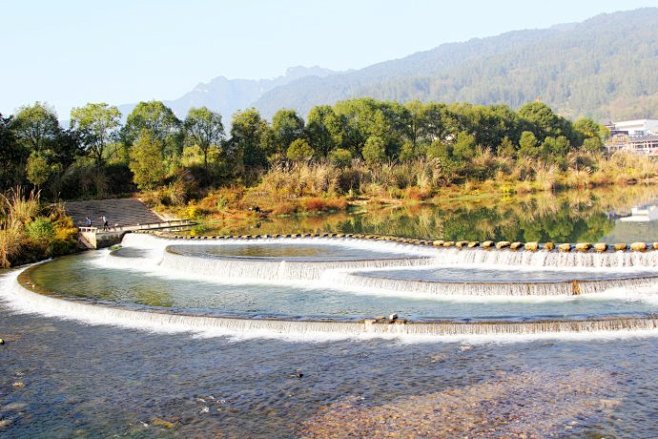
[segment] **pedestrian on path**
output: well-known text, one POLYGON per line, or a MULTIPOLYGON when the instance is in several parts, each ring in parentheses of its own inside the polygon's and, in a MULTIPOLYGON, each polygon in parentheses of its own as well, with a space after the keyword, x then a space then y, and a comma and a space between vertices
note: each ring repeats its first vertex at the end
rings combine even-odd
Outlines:
POLYGON ((104 231, 108 230, 109 227, 107 217, 104 215, 103 214, 100 218, 102 222, 104 231))

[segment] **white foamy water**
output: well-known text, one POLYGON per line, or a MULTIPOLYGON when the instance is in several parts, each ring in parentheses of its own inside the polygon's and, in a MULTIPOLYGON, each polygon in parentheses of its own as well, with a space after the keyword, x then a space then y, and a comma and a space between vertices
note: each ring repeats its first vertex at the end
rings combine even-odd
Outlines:
POLYGON ((126 328, 161 333, 189 333, 194 336, 207 337, 229 336, 237 339, 252 338, 277 338, 298 341, 311 341, 318 342, 330 340, 379 338, 400 340, 405 343, 414 342, 443 342, 466 341, 471 343, 486 342, 520 342, 544 339, 612 339, 622 337, 641 337, 658 335, 658 318, 625 318, 578 321, 498 322, 465 323, 439 322, 408 324, 377 323, 367 320, 363 322, 298 321, 205 317, 132 310, 63 299, 38 294, 21 286, 17 281, 20 271, 9 273, 0 280, 0 299, 14 311, 73 320, 92 325, 111 325, 126 328))
POLYGON ((124 246, 143 250, 148 256, 137 261, 133 258, 108 256, 97 261, 103 266, 143 271, 173 278, 201 278, 220 282, 243 283, 257 283, 268 282, 301 286, 324 286, 363 294, 400 295, 412 298, 439 296, 462 297, 470 296, 535 298, 543 296, 598 295, 626 289, 625 298, 630 298, 629 293, 658 291, 658 272, 655 253, 585 253, 525 252, 473 249, 447 249, 417 246, 392 242, 349 239, 317 238, 238 240, 188 240, 164 239, 144 234, 128 234, 124 239, 124 246), (285 245, 310 246, 337 245, 359 250, 400 255, 399 258, 372 258, 322 262, 314 261, 276 260, 270 258, 208 257, 177 253, 176 246, 182 244, 186 246, 231 245, 248 245, 269 246, 285 245), (610 274, 610 279, 577 281, 577 286, 565 279, 550 282, 526 282, 522 280, 497 283, 465 279, 461 282, 428 281, 421 279, 393 279, 360 275, 361 271, 386 271, 392 269, 420 270, 433 267, 446 267, 469 268, 473 270, 504 270, 512 268, 519 271, 564 274, 569 272, 610 274), (624 275, 622 279, 612 275, 624 275))
MULTIPOLYGON (((382 241, 314 238, 209 241, 164 239, 144 234, 127 234, 122 246, 134 250, 133 257, 115 256, 103 250, 91 262, 99 266, 142 273, 146 276, 158 276, 168 279, 206 279, 221 283, 267 283, 339 290, 361 295, 402 297, 406 299, 448 298, 455 301, 486 303, 512 300, 521 302, 568 301, 575 299, 640 301, 658 305, 658 280, 645 278, 578 282, 578 296, 573 296, 573 286, 567 282, 523 283, 447 283, 363 276, 359 271, 376 271, 384 273, 393 268, 419 271, 434 266, 500 270, 510 267, 520 270, 563 273, 568 270, 630 273, 655 269, 655 253, 575 253, 521 252, 473 249, 441 249, 382 241), (175 245, 254 245, 339 245, 366 251, 391 253, 389 258, 325 261, 291 261, 257 258, 208 257, 176 253, 175 245)), ((602 319, 525 321, 522 315, 515 321, 392 323, 366 321, 321 321, 215 317, 137 310, 41 295, 24 288, 17 282, 18 272, 12 272, 0 280, 0 297, 15 311, 73 320, 96 325, 112 325, 139 330, 170 333, 184 332, 203 337, 229 336, 235 338, 270 337, 294 340, 318 341, 351 338, 390 338, 406 342, 467 341, 526 341, 551 338, 579 339, 654 336, 658 334, 658 319, 651 317, 611 317, 602 319)))

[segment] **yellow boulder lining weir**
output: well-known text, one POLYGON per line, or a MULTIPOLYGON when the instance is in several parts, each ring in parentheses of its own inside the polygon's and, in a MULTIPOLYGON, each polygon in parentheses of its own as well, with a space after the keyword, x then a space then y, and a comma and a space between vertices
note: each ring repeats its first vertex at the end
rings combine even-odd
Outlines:
POLYGON ((572 248, 572 245, 569 243, 562 243, 558 245, 558 251, 561 252, 570 252, 572 248))
POLYGON ((533 252, 537 250, 567 252, 574 251, 584 253, 589 252, 600 253, 612 251, 631 251, 635 252, 658 251, 658 242, 648 243, 644 242, 622 243, 609 244, 600 242, 594 244, 586 242, 556 244, 550 241, 543 243, 536 242, 500 241, 496 242, 491 240, 477 241, 428 240, 393 236, 334 233, 301 233, 287 234, 241 235, 195 236, 174 234, 165 230, 137 230, 126 233, 148 234, 173 239, 204 240, 227 240, 282 239, 311 239, 322 238, 368 240, 395 242, 402 244, 421 246, 431 246, 441 248, 455 247, 461 249, 474 249, 524 250, 533 252))
POLYGON ((595 251, 599 253, 606 252, 608 249, 608 244, 604 243, 597 243, 593 245, 595 251))
POLYGON ((537 251, 539 248, 539 243, 537 242, 526 242, 524 245, 524 249, 527 251, 537 251))

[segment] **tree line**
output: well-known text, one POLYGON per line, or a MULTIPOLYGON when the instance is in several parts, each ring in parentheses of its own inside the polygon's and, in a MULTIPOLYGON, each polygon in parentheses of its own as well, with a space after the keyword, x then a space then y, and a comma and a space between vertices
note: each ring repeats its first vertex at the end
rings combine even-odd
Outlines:
POLYGON ((483 152, 515 160, 531 158, 561 167, 567 167, 567 156, 573 152, 599 153, 608 131, 590 118, 582 118, 573 122, 555 113, 543 102, 530 102, 515 110, 505 105, 449 104, 413 101, 404 104, 367 98, 361 98, 312 107, 305 119, 292 109, 280 109, 268 122, 254 107, 232 114, 228 133, 221 115, 205 107, 191 108, 183 121, 160 101, 140 102, 123 122, 118 108, 104 103, 90 103, 71 111, 69 128, 62 127, 54 110, 42 102, 22 107, 9 117, 0 116, 0 187, 4 189, 29 183, 52 199, 108 195, 129 192, 137 188, 152 189, 176 179, 203 187, 216 187, 228 184, 253 185, 269 168, 303 162, 324 162, 340 168, 349 168, 356 159, 372 167, 424 159, 445 171, 466 178, 478 178, 469 165, 483 152))

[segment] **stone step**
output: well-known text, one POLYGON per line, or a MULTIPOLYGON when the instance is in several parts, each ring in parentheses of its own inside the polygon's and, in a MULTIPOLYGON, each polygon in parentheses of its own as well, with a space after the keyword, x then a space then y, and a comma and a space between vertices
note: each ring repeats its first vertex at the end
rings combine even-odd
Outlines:
POLYGON ((77 226, 84 226, 87 215, 92 221, 92 226, 98 227, 102 226, 101 216, 105 215, 110 226, 123 226, 161 222, 163 220, 138 199, 127 198, 127 199, 90 200, 86 201, 69 201, 64 204, 67 214, 71 216, 77 226))

